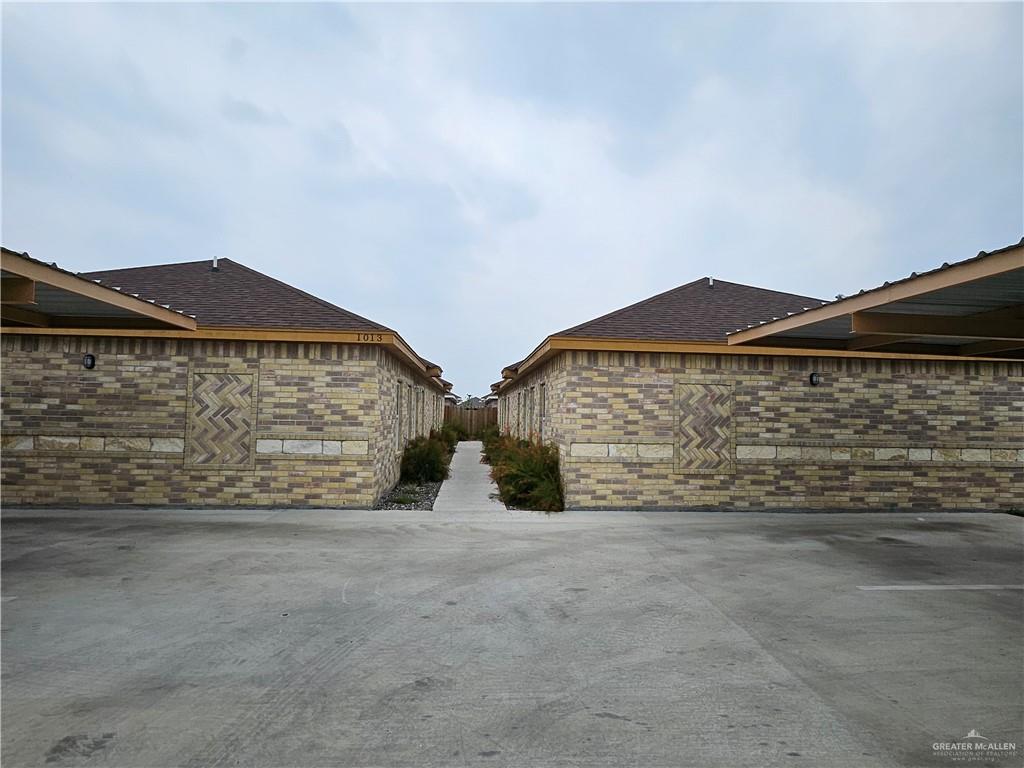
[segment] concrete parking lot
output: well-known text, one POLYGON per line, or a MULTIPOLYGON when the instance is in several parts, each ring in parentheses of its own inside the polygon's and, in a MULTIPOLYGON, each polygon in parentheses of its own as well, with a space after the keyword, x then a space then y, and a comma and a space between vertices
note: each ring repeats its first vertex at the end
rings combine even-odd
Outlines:
POLYGON ((957 764, 932 745, 960 741, 972 730, 994 743, 1016 743, 1018 754, 988 755, 979 765, 1020 765, 1024 709, 1023 591, 1022 519, 1005 515, 652 513, 466 514, 301 511, 5 510, 3 517, 3 758, 5 766, 458 766, 904 766, 957 764))

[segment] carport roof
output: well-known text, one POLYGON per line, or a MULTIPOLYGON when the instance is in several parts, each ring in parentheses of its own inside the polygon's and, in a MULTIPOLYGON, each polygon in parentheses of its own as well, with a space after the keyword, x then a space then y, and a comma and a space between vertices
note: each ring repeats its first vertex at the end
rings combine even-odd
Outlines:
POLYGON ((979 357, 1024 358, 1024 238, 1016 244, 902 278, 814 308, 786 314, 767 313, 759 323, 734 328, 728 337, 728 344, 859 351, 876 350, 891 353, 922 353, 979 357))
POLYGON ((0 314, 4 327, 60 328, 69 327, 110 327, 144 329, 175 329, 194 330, 197 326, 196 320, 182 309, 149 294, 144 295, 112 286, 105 286, 59 267, 54 263, 49 264, 32 258, 28 255, 3 248, 0 252, 0 285, 2 289, 2 308, 0 314))

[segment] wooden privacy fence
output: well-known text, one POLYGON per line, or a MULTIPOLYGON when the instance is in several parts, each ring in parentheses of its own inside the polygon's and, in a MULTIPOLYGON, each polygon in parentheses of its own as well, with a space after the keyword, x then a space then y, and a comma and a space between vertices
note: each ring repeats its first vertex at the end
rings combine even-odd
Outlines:
POLYGON ((444 411, 444 422, 460 425, 471 435, 478 435, 485 427, 497 425, 497 408, 464 408, 456 406, 446 405, 444 411))

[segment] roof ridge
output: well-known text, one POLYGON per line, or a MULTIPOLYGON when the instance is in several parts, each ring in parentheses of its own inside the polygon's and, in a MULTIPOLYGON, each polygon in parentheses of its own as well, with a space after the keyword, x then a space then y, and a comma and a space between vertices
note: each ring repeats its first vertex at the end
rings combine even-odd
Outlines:
MULTIPOLYGON (((77 274, 94 274, 106 272, 119 272, 158 268, 159 267, 179 266, 203 263, 208 262, 212 263, 212 259, 201 259, 197 260, 176 262, 128 267, 124 267, 93 270, 86 270, 77 274)), ((221 258, 220 261, 229 261, 229 259, 221 258)))

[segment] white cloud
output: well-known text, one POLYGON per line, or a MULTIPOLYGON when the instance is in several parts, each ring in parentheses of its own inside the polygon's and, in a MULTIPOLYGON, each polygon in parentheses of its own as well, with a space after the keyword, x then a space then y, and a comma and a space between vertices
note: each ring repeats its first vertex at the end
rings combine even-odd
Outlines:
MULTIPOLYGON (((907 248, 935 262, 971 255, 934 250, 987 236, 977 247, 993 247, 1015 225, 1005 191, 1013 181, 988 158, 1005 146, 1021 104, 1005 103, 1021 76, 1003 68, 1007 20, 1019 22, 1020 8, 894 8, 887 5, 761 7, 748 52, 713 45, 753 11, 665 6, 646 10, 685 30, 686 45, 653 38, 641 61, 659 61, 658 71, 631 67, 631 49, 601 67, 667 98, 657 115, 633 116, 627 106, 544 97, 479 76, 479 69, 512 71, 534 52, 528 36, 512 59, 493 59, 479 23, 487 7, 271 6, 100 6, 4 6, 4 155, 4 186, 5 243, 81 269, 218 256, 235 258, 398 329, 423 354, 442 363, 460 391, 479 391, 547 334, 705 274, 825 297, 910 271, 907 248), (978 130, 978 147, 962 140, 978 130)), ((587 55, 617 55, 618 29, 610 27, 592 53, 586 39, 564 40, 584 73, 587 55)), ((502 11, 535 15, 541 35, 547 8, 502 11)), ((599 12, 584 5, 559 14, 599 12)))

